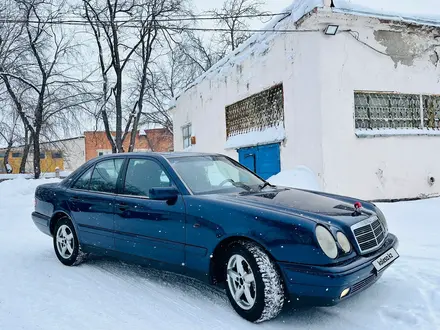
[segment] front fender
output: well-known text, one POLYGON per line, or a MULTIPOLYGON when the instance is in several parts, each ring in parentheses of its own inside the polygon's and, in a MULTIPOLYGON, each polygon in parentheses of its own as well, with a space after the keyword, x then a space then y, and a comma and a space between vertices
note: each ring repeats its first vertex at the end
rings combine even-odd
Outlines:
POLYGON ((205 272, 209 269, 210 259, 219 244, 231 237, 243 237, 255 241, 268 251, 276 261, 301 264, 320 265, 325 265, 333 262, 321 250, 315 238, 315 230, 316 222, 309 219, 270 210, 220 201, 200 198, 196 196, 185 196, 187 215, 186 229, 187 235, 186 264, 189 268, 205 272))

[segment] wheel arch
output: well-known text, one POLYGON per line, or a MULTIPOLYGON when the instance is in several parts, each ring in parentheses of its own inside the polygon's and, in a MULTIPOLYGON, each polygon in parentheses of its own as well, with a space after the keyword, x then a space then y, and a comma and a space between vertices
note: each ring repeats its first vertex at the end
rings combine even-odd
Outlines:
POLYGON ((209 269, 209 280, 210 284, 216 285, 220 285, 226 281, 224 274, 222 264, 226 262, 225 258, 229 246, 240 241, 252 242, 259 246, 276 264, 283 280, 284 280, 284 275, 277 263, 275 258, 265 246, 261 243, 252 238, 246 236, 236 235, 234 236, 226 237, 216 245, 211 255, 209 269))
POLYGON ((77 230, 77 229, 70 216, 64 211, 56 211, 52 216, 50 220, 49 227, 50 232, 53 237, 54 234, 55 226, 58 221, 63 218, 66 217, 70 220, 75 228, 76 232, 77 230))

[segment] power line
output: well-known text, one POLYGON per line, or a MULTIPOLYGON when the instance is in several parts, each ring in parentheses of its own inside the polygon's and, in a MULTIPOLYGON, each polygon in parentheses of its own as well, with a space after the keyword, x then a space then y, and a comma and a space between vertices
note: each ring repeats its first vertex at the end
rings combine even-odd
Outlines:
MULTIPOLYGON (((216 16, 207 16, 204 14, 199 15, 183 16, 176 15, 172 17, 155 19, 155 21, 160 22, 186 21, 215 20, 235 19, 240 18, 251 18, 272 17, 284 15, 289 15, 292 13, 286 12, 279 13, 266 13, 243 15, 234 15, 224 16, 220 15, 216 16)), ((39 21, 46 22, 65 22, 63 21, 87 22, 85 19, 76 21, 77 16, 64 16, 57 20, 50 20, 50 18, 42 16, 39 21)), ((116 23, 135 22, 143 22, 147 20, 140 18, 135 18, 128 20, 117 20, 112 21, 116 23)), ((0 15, 0 21, 6 22, 12 20, 17 20, 6 17, 0 15)), ((104 20, 99 20, 102 22, 111 22, 108 18, 104 20)))
MULTIPOLYGON (((89 22, 84 20, 84 21, 67 20, 63 21, 60 20, 43 22, 35 20, 28 20, 6 19, 2 20, 1 17, 2 23, 9 24, 25 23, 34 24, 41 24, 58 25, 81 26, 90 26, 89 22)), ((235 32, 263 33, 265 32, 288 33, 317 32, 321 30, 315 29, 306 30, 288 29, 234 29, 235 32)), ((178 27, 160 26, 154 27, 162 30, 188 31, 211 32, 230 32, 230 29, 222 28, 208 28, 186 27, 178 27)), ((140 25, 132 24, 135 22, 127 20, 128 21, 124 21, 114 22, 115 23, 120 24, 127 28, 140 28, 140 25)), ((109 25, 112 23, 109 21, 103 21, 99 22, 93 22, 93 25, 109 25)), ((163 22, 168 20, 162 20, 163 22)))
MULTIPOLYGON (((235 32, 239 32, 262 33, 268 32, 283 33, 294 33, 315 32, 320 32, 320 30, 318 29, 303 30, 285 29, 234 29, 235 32)), ((185 27, 181 28, 159 27, 162 29, 169 29, 187 31, 213 32, 228 32, 232 31, 230 29, 220 28, 187 28, 185 27)))

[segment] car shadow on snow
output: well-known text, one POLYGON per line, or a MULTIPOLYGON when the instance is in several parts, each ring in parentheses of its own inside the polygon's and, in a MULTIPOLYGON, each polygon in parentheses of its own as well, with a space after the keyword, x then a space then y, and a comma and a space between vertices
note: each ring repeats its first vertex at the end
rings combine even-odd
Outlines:
MULTIPOLYGON (((201 281, 181 275, 168 272, 144 266, 128 263, 108 257, 100 256, 90 255, 83 265, 92 267, 126 282, 130 283, 134 285, 139 285, 140 289, 145 288, 145 282, 149 285, 159 286, 171 289, 176 296, 185 298, 189 296, 195 299, 200 299, 200 305, 206 305, 206 300, 216 305, 229 310, 231 314, 236 314, 231 306, 223 289, 209 285, 201 281)), ((276 319, 266 323, 277 327, 281 324, 300 328, 325 328, 334 323, 335 325, 339 323, 341 318, 345 319, 344 314, 366 305, 371 306, 371 302, 372 294, 364 295, 360 294, 340 303, 336 306, 330 307, 304 307, 295 302, 290 301, 286 303, 281 313, 276 319)), ((372 287, 373 295, 377 295, 378 291, 372 287)))

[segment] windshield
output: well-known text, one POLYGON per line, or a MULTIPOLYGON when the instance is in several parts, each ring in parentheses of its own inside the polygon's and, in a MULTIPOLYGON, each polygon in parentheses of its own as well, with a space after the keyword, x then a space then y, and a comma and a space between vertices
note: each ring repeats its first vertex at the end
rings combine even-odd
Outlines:
POLYGON ((264 186, 265 182, 257 177, 251 172, 239 166, 224 156, 194 156, 190 157, 173 158, 169 160, 174 169, 191 190, 195 194, 202 194, 223 192, 246 191, 258 191, 264 186))

